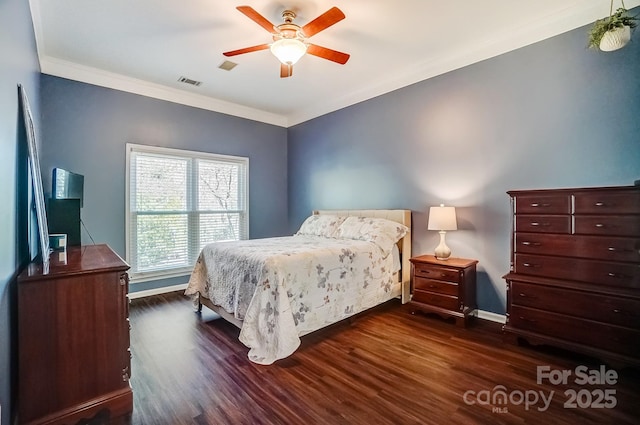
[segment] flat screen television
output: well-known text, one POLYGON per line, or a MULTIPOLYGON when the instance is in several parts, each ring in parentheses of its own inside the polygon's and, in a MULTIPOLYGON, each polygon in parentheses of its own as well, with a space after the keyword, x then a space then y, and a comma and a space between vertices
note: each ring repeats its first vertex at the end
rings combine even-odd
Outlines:
POLYGON ((81 208, 83 205, 83 198, 84 176, 79 174, 75 173, 59 168, 53 168, 52 189, 52 199, 79 199, 81 208))

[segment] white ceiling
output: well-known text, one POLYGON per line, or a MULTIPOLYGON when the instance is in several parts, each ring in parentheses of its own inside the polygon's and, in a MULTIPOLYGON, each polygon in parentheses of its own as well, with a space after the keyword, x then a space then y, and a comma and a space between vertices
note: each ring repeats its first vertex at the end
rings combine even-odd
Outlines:
MULTIPOLYGON (((30 0, 41 68, 43 73, 127 91, 287 127, 393 90, 582 26, 608 15, 610 2, 605 0, 489 0, 481 1, 447 0, 253 0, 30 0), (221 52, 271 42, 270 34, 235 8, 240 5, 249 5, 273 23, 282 24, 281 12, 292 8, 298 15, 294 22, 302 26, 333 6, 339 7, 347 18, 310 38, 312 43, 351 54, 350 59, 344 66, 306 54, 295 66, 293 77, 280 79, 279 63, 268 50, 228 58, 238 64, 231 72, 217 68, 226 59, 221 52), (182 76, 203 82, 198 88, 177 81, 182 76)), ((626 0, 628 9, 640 5, 640 0, 626 0)))

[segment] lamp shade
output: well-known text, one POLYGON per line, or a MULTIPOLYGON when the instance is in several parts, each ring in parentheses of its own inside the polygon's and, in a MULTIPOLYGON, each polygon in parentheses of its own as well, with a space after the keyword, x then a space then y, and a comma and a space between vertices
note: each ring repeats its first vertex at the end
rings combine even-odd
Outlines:
POLYGON ((293 65, 306 53, 307 45, 298 39, 291 39, 283 38, 272 43, 270 50, 278 59, 283 64, 293 65))
POLYGON ((428 223, 428 230, 435 230, 439 231, 446 230, 457 230, 457 224, 455 211, 455 207, 445 207, 442 203, 440 206, 434 207, 430 207, 428 223))

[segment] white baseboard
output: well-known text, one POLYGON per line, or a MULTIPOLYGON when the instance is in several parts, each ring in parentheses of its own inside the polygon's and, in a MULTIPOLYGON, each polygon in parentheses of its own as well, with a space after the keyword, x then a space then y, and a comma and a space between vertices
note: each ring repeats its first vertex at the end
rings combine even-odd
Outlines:
POLYGON ((504 324, 505 322, 506 324, 506 315, 503 315, 487 311, 480 310, 476 310, 475 312, 476 317, 480 318, 481 319, 490 321, 504 324))
POLYGON ((163 287, 135 292, 131 292, 127 295, 129 299, 134 299, 157 295, 176 291, 185 290, 187 287, 187 283, 181 284, 163 287))

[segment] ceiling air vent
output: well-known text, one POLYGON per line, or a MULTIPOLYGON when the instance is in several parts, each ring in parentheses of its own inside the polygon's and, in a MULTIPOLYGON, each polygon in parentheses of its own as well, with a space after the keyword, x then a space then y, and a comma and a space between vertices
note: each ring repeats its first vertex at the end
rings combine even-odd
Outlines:
POLYGON ((203 83, 183 76, 178 79, 179 82, 195 86, 199 86, 203 83))
POLYGON ((226 60, 221 64, 220 63, 219 68, 223 70, 229 71, 233 69, 233 68, 238 64, 233 62, 226 60))

